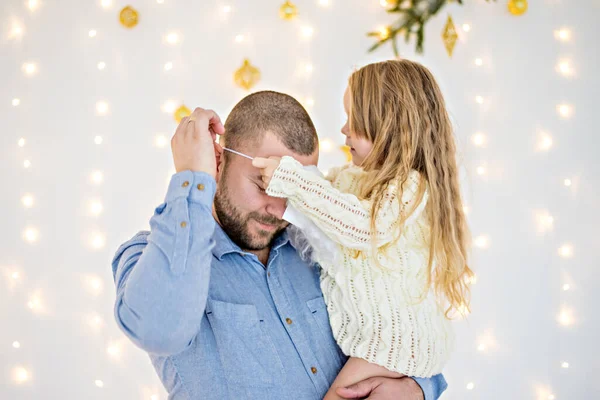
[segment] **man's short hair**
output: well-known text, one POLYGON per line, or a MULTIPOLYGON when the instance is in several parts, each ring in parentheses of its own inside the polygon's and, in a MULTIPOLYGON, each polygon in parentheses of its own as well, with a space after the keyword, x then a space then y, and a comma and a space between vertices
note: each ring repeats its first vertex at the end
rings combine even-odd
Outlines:
MULTIPOLYGON (((300 155, 312 155, 318 146, 318 139, 315 127, 308 113, 300 103, 289 95, 273 91, 260 91, 247 96, 237 103, 229 115, 225 123, 225 132, 221 143, 225 146, 237 150, 243 147, 258 146, 261 142, 266 132, 270 132, 275 136, 290 150, 300 155)), ((226 152, 226 156, 230 153, 226 152)))

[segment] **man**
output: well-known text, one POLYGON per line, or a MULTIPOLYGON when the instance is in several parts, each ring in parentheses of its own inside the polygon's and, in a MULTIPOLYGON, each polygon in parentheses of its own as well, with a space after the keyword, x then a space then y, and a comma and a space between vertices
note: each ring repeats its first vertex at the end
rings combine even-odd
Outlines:
MULTIPOLYGON (((246 97, 235 106, 223 127, 214 111, 198 109, 189 117, 182 120, 171 142, 176 172, 170 183, 165 202, 158 207, 150 221, 151 232, 140 232, 118 249, 112 264, 117 291, 115 314, 118 325, 135 344, 149 353, 153 364, 171 399, 284 399, 315 400, 322 399, 347 358, 340 350, 333 337, 319 283, 319 268, 304 263, 289 242, 285 221, 281 219, 286 206, 284 200, 267 196, 264 192, 260 173, 246 157, 224 151, 215 141, 216 134, 223 134, 224 146, 252 156, 292 156, 305 165, 316 165, 318 160, 318 140, 312 121, 302 106, 290 96, 274 92, 259 92, 246 97)), ((346 398, 395 399, 436 399, 447 386, 442 375, 424 380, 373 378, 338 392, 346 398)))

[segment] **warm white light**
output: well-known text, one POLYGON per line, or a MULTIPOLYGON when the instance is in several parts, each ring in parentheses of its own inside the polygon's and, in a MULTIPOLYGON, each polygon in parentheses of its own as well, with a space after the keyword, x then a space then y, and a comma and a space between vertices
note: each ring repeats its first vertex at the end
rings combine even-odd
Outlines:
POLYGON ((471 26, 468 24, 463 24, 462 27, 464 32, 469 32, 471 30, 471 26))
POLYGON ((242 34, 237 34, 235 38, 235 42, 240 43, 241 43, 245 40, 245 36, 242 34))
POLYGON ((538 232, 543 233, 552 230, 553 226, 554 218, 545 210, 540 210, 535 212, 535 218, 538 232))
POLYGON ((475 246, 484 249, 489 247, 489 239, 487 236, 481 235, 483 236, 478 236, 474 241, 475 246))
POLYGON ((569 187, 573 184, 572 183, 571 179, 565 179, 564 181, 564 185, 568 187, 569 187))
POLYGON ((177 105, 174 101, 170 100, 169 100, 163 104, 162 109, 164 112, 169 113, 173 113, 177 107, 177 105))
POLYGON ((474 388, 474 383, 470 382, 471 383, 468 383, 466 388, 468 389, 466 390, 473 390, 474 388))
POLYGON ((34 203, 34 199, 32 195, 28 194, 26 194, 21 199, 24 206, 24 207, 29 208, 31 208, 32 207, 34 203))
POLYGON ((572 65, 571 64, 570 60, 562 60, 557 64, 556 68, 557 72, 561 74, 566 77, 572 76, 574 74, 574 70, 572 65))
POLYGON ((306 73, 310 74, 311 73, 312 73, 314 69, 313 65, 309 63, 305 65, 305 69, 306 73))
POLYGON ((223 7, 223 12, 226 13, 230 13, 232 11, 232 7, 228 5, 223 7))
POLYGON ((159 396, 155 394, 156 395, 152 395, 150 398, 150 400, 159 400, 159 396))
POLYGON ((551 148, 553 144, 553 140, 548 134, 544 133, 543 132, 540 136, 537 146, 537 150, 540 151, 546 151, 550 149, 551 148))
POLYGON ((387 7, 388 5, 388 4, 387 0, 380 0, 380 5, 383 7, 387 7))
POLYGON ((487 172, 485 167, 484 166, 481 166, 477 167, 476 171, 478 175, 482 176, 486 174, 486 172, 487 172))
POLYGON ((483 104, 484 100, 483 97, 478 95, 478 96, 475 97, 475 101, 479 104, 483 104))
POLYGON ((11 39, 21 39, 24 33, 24 28, 22 24, 18 21, 14 19, 11 23, 10 33, 8 34, 8 38, 11 39))
POLYGON ((165 148, 168 143, 168 139, 165 135, 161 134, 157 134, 155 138, 155 146, 159 148, 165 148))
POLYGON ((389 38, 390 34, 391 33, 389 28, 385 26, 381 26, 383 27, 378 28, 379 36, 380 40, 384 40, 388 38, 389 38))
POLYGON ((563 29, 555 30, 554 33, 555 39, 565 42, 569 41, 571 37, 571 32, 570 30, 566 28, 561 28, 563 29))
POLYGON ((112 358, 116 360, 118 360, 120 357, 122 353, 122 346, 120 342, 115 341, 108 344, 107 349, 107 354, 112 358))
POLYGON ((466 215, 470 212, 470 208, 467 206, 463 206, 463 211, 465 214, 466 215))
POLYGON ((39 1, 37 0, 28 0, 27 3, 27 5, 30 11, 35 11, 39 6, 39 1))
POLYGON ((478 132, 479 133, 474 134, 472 138, 473 144, 478 147, 483 147, 485 144, 486 140, 486 136, 482 133, 478 132))
POLYGON ((560 247, 558 252, 561 257, 565 258, 569 258, 573 256, 573 248, 570 244, 566 244, 561 247, 560 247))
POLYGON ((568 118, 572 116, 573 112, 573 107, 567 104, 561 104, 557 106, 557 110, 561 117, 564 118, 568 118))
POLYGON ((319 0, 319 5, 323 7, 327 7, 331 5, 331 4, 330 0, 319 0))
POLYGON ((310 97, 306 99, 306 105, 309 107, 313 107, 315 103, 313 98, 310 98, 310 97))
POLYGON ((16 271, 11 274, 11 279, 15 280, 15 281, 19 279, 20 277, 20 275, 18 271, 16 271))
POLYGON ((31 296, 27 304, 28 308, 34 312, 39 312, 43 311, 43 307, 42 300, 39 294, 33 294, 35 295, 31 296))
POLYGON ((26 382, 31 379, 30 378, 30 374, 28 370, 22 367, 18 367, 14 368, 12 373, 13 377, 13 379, 17 384, 21 384, 26 382))
POLYGON ((103 143, 103 137, 99 135, 95 136, 94 140, 95 144, 99 145, 103 143))
POLYGON ((564 290, 562 291, 566 291, 570 290, 570 285, 568 284, 564 284, 562 288, 564 290))
POLYGON ((163 4, 164 2, 164 0, 157 0, 158 5, 159 4, 163 4))
POLYGON ((564 326, 568 326, 573 324, 574 319, 572 310, 563 307, 563 308, 560 312, 557 318, 559 323, 564 326))
POLYGON ((312 37, 314 33, 314 29, 310 26, 304 26, 303 28, 302 26, 301 32, 302 36, 306 38, 310 38, 312 37))
POLYGON ((23 65, 23 70, 26 74, 31 76, 37 72, 37 68, 36 64, 32 63, 26 63, 24 64, 23 65))
POLYGON ((164 70, 166 71, 170 71, 173 67, 173 63, 171 62, 167 62, 164 66, 164 70))
POLYGON ((461 317, 465 317, 469 315, 470 313, 469 309, 465 304, 462 304, 458 307, 458 311, 461 317))
POLYGON ((26 140, 24 138, 20 138, 18 142, 18 146, 20 147, 24 147, 26 143, 26 140))
POLYGON ((109 107, 107 103, 103 101, 100 101, 96 103, 96 110, 98 115, 106 115, 108 112, 109 107))
POLYGON ((478 347, 478 351, 483 352, 488 348, 484 345, 486 344, 480 344, 478 347))
POLYGON ((14 341, 12 345, 14 347, 12 348, 19 349, 21 347, 20 343, 18 341, 14 341))
POLYGON ((478 66, 482 66, 483 64, 483 60, 480 58, 476 58, 475 61, 475 65, 478 66))
POLYGON ((92 38, 96 37, 97 35, 97 31, 95 30, 90 30, 88 33, 89 37, 92 38))
POLYGON ((102 326, 103 322, 102 318, 98 315, 97 314, 93 314, 87 317, 87 322, 92 329, 96 330, 100 328, 102 326))
POLYGON ((38 239, 39 235, 38 229, 31 227, 24 230, 23 235, 23 239, 28 242, 30 243, 34 243, 38 239))
POLYGON ((180 39, 178 34, 174 32, 170 33, 166 36, 166 41, 170 44, 176 44, 178 43, 180 39))
POLYGON ((551 395, 548 395, 548 400, 555 400, 555 396, 553 394, 549 394, 551 395))
POLYGON ((95 216, 97 216, 101 214, 103 210, 103 206, 101 202, 96 200, 91 202, 89 208, 91 214, 95 216))
POLYGON ((91 176, 91 181, 96 184, 99 184, 103 182, 103 173, 100 171, 94 171, 91 176))
POLYGON ((85 281, 89 292, 94 295, 98 295, 102 293, 103 287, 103 283, 101 279, 99 277, 95 276, 88 276, 85 281))
POLYGON ((323 139, 322 141, 321 139, 319 146, 321 151, 325 152, 329 152, 333 149, 334 145, 332 141, 329 139, 323 139))
POLYGON ((489 350, 493 350, 496 346, 496 339, 492 331, 488 330, 482 334, 477 340, 478 344, 477 348, 479 352, 485 353, 489 350))
POLYGON ((101 6, 106 9, 111 7, 112 5, 112 0, 101 0, 101 6))
POLYGON ((106 66, 106 63, 104 62, 99 62, 97 65, 98 70, 104 70, 106 66))
POLYGON ((569 368, 569 363, 567 362, 563 362, 561 365, 562 368, 567 369, 569 368))
POLYGON ((24 163, 23 164, 24 168, 29 168, 31 166, 31 162, 28 160, 24 160, 24 163))
POLYGON ((91 235, 90 244, 94 249, 100 249, 104 247, 106 242, 106 239, 104 235, 100 233, 95 233, 91 235))
POLYGON ((103 388, 104 386, 104 384, 102 380, 95 380, 95 385, 99 388, 103 388))
POLYGON ((20 99, 16 98, 12 100, 12 105, 14 106, 16 106, 20 105, 20 99))
POLYGON ((465 282, 468 284, 476 284, 477 282, 477 276, 474 274, 470 277, 465 278, 465 282))

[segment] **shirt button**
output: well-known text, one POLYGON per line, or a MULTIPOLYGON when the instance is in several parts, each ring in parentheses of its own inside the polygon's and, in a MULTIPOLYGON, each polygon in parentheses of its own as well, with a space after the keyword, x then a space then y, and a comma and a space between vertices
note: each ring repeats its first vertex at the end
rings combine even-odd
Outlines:
POLYGON ((318 373, 317 372, 317 367, 316 369, 313 365, 313 367, 311 367, 311 372, 314 374, 318 373))
POLYGON ((286 318, 286 321, 288 325, 291 325, 293 321, 289 318, 286 318))
POLYGON ((267 275, 268 275, 269 278, 271 275, 269 271, 267 275))
POLYGON ((206 187, 202 184, 198 184, 197 187, 198 190, 203 191, 205 188, 206 187))
POLYGON ((180 225, 183 229, 184 228, 188 225, 187 224, 184 220, 183 223, 182 221, 180 225))
POLYGON ((189 186, 189 181, 185 181, 182 185, 182 187, 186 187, 189 186))

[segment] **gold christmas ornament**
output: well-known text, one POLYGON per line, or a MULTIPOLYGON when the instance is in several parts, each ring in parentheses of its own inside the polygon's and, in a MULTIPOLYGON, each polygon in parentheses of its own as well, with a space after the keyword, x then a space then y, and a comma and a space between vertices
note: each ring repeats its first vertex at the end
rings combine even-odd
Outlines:
POLYGON ((298 14, 298 11, 296 5, 295 5, 290 1, 286 1, 280 8, 279 13, 280 17, 285 20, 291 20, 295 18, 298 14))
POLYGON ((449 15, 445 26, 442 35, 443 40, 447 51, 449 56, 452 57, 454 47, 458 38, 458 33, 457 35, 456 29, 451 16, 449 15))
POLYGON ((518 16, 522 15, 526 12, 528 8, 528 4, 527 0, 509 0, 507 5, 510 13, 515 16, 518 16))
POLYGON ((347 162, 351 162, 352 160, 352 155, 350 149, 350 147, 345 145, 341 145, 343 146, 340 146, 340 150, 342 150, 346 156, 346 160, 347 162))
POLYGON ((135 9, 130 6, 125 6, 121 11, 119 17, 120 22, 123 26, 127 28, 131 28, 135 27, 138 23, 139 19, 139 14, 135 9))
POLYGON ((191 114, 191 110, 187 107, 185 105, 181 105, 180 107, 175 110, 173 116, 177 123, 180 123, 183 118, 188 116, 191 114))
POLYGON ((252 65, 248 59, 245 59, 243 64, 234 74, 234 80, 237 85, 246 90, 250 90, 260 79, 261 75, 260 70, 252 65))

